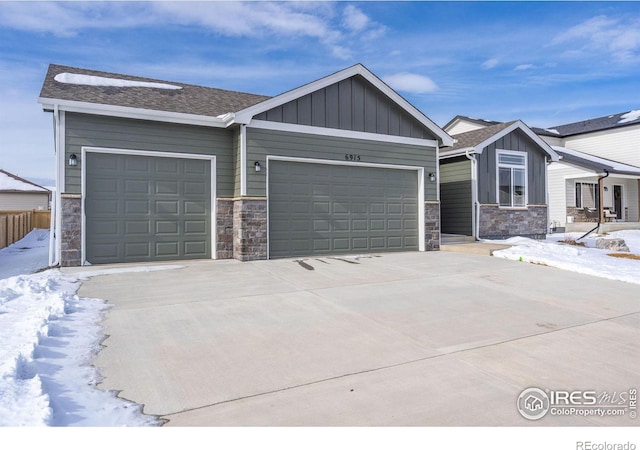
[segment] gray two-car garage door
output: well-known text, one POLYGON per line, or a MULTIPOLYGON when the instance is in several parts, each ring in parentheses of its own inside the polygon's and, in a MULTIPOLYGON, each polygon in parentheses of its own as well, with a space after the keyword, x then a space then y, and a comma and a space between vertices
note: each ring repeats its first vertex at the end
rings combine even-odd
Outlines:
POLYGON ((268 200, 269 216, 269 254, 271 258, 298 256, 418 250, 419 242, 418 171, 354 165, 333 165, 293 161, 273 160, 269 164, 268 200))
POLYGON ((88 152, 86 156, 85 216, 86 224, 86 260, 91 263, 106 263, 205 258, 211 258, 211 160, 88 152))

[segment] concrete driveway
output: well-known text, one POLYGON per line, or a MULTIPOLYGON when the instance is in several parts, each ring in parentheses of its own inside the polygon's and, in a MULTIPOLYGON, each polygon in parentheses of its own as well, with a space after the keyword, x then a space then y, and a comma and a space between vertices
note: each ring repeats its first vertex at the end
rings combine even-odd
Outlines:
POLYGON ((144 273, 125 273, 94 277, 82 285, 78 295, 106 299, 113 305, 104 323, 108 337, 95 362, 105 378, 101 388, 121 391, 120 396, 145 405, 144 412, 168 419, 168 426, 295 425, 395 425, 399 426, 544 425, 640 425, 628 415, 612 416, 547 415, 536 422, 522 418, 515 405, 524 388, 614 393, 640 387, 640 288, 636 285, 596 278, 547 267, 483 256, 441 252, 384 254, 376 257, 262 261, 243 263, 232 261, 201 261, 180 263, 185 268, 144 273))

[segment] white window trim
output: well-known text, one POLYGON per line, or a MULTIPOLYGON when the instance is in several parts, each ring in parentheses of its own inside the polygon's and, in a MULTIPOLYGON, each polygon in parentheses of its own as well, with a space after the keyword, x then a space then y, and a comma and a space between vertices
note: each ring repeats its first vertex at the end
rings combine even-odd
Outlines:
POLYGON ((273 155, 267 155, 266 160, 266 185, 267 207, 267 259, 270 259, 269 238, 269 173, 270 175, 269 164, 270 161, 285 161, 315 164, 337 165, 369 167, 417 171, 418 177, 418 230, 419 236, 418 251, 424 252, 426 250, 425 241, 425 190, 424 167, 413 166, 384 164, 342 161, 294 157, 285 157, 273 155))
POLYGON ((598 183, 589 181, 575 181, 574 186, 574 199, 575 207, 580 209, 584 207, 582 200, 583 195, 582 190, 584 186, 582 185, 589 185, 593 186, 594 202, 594 206, 592 207, 588 206, 586 207, 595 209, 597 206, 599 193, 598 188, 598 183), (580 205, 578 206, 577 198, 576 194, 578 184, 581 185, 580 205))
POLYGON ((208 155, 140 150, 83 146, 81 150, 81 256, 82 265, 87 265, 86 254, 86 219, 85 208, 86 186, 86 157, 87 153, 100 153, 157 157, 188 159, 194 159, 209 160, 211 165, 211 198, 210 202, 211 220, 211 259, 217 259, 217 238, 216 227, 217 209, 216 186, 216 155, 208 155))
POLYGON ((496 167, 495 171, 496 175, 496 202, 501 209, 512 209, 523 210, 528 209, 529 202, 528 191, 528 156, 527 152, 502 149, 496 149, 496 167), (511 195, 511 206, 506 206, 500 205, 500 191, 499 172, 500 168, 515 168, 522 169, 523 165, 507 164, 502 164, 498 161, 501 154, 519 156, 524 157, 524 172, 525 170, 524 179, 524 196, 525 202, 524 206, 513 206, 513 191, 511 195))

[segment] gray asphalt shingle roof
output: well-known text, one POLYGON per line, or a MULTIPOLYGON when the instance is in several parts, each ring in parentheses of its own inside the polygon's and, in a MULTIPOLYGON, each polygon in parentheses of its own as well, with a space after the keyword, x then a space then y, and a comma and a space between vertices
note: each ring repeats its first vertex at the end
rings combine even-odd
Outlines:
POLYGON ((560 137, 565 137, 580 134, 616 128, 632 125, 636 125, 640 124, 640 114, 632 114, 636 111, 628 111, 620 113, 582 121, 561 125, 545 128, 547 129, 537 128, 532 128, 536 133, 540 135, 560 137), (557 130, 557 133, 552 132, 557 130))
POLYGON ((454 135, 453 136, 456 141, 452 147, 446 147, 443 151, 447 151, 465 148, 474 147, 488 139, 503 130, 507 128, 517 121, 510 121, 512 122, 500 123, 482 128, 454 135))
POLYGON ((160 80, 51 64, 46 75, 40 95, 41 98, 64 100, 172 112, 216 117, 231 112, 236 112, 272 97, 253 94, 160 80), (54 80, 55 76, 62 73, 68 73, 119 79, 122 80, 161 83, 179 86, 183 89, 164 89, 148 87, 124 87, 83 85, 63 83, 54 80))

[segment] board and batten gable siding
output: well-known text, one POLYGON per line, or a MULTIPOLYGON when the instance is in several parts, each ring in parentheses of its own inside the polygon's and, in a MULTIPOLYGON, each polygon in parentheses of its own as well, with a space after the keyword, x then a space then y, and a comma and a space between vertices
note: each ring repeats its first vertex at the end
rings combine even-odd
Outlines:
POLYGON ((416 119, 388 98, 379 90, 361 76, 354 76, 254 116, 254 119, 267 121, 381 134, 416 138, 437 139, 435 135, 416 119))
POLYGON ((472 234, 472 186, 471 161, 465 157, 458 157, 441 160, 440 167, 440 190, 441 212, 441 229, 443 233, 470 235, 472 234))
MULTIPOLYGON (((436 149, 432 147, 424 147, 404 144, 372 141, 339 137, 314 135, 252 128, 247 127, 247 165, 251 170, 254 162, 258 161, 266 168, 266 156, 277 156, 315 159, 333 161, 345 163, 345 154, 360 155, 360 163, 367 163, 424 167, 425 171, 425 201, 437 200, 437 190, 436 183, 428 181, 428 173, 436 171, 436 149)), ((257 172, 247 169, 247 196, 266 197, 266 171, 257 172)))
POLYGON ((496 191, 496 181, 497 171, 496 150, 508 150, 527 152, 528 184, 528 196, 527 205, 546 205, 546 166, 545 159, 546 153, 541 149, 525 134, 519 130, 515 130, 487 146, 481 154, 477 156, 478 162, 478 201, 482 204, 497 204, 496 191))
MULTIPOLYGON (((234 193, 234 171, 233 132, 229 130, 188 125, 72 113, 66 113, 65 137, 66 147, 65 162, 74 153, 80 158, 82 146, 132 150, 210 155, 216 155, 216 191, 218 196, 231 197, 234 193)), ((65 163, 65 193, 77 194, 81 193, 81 164, 75 167, 70 167, 65 163)))

